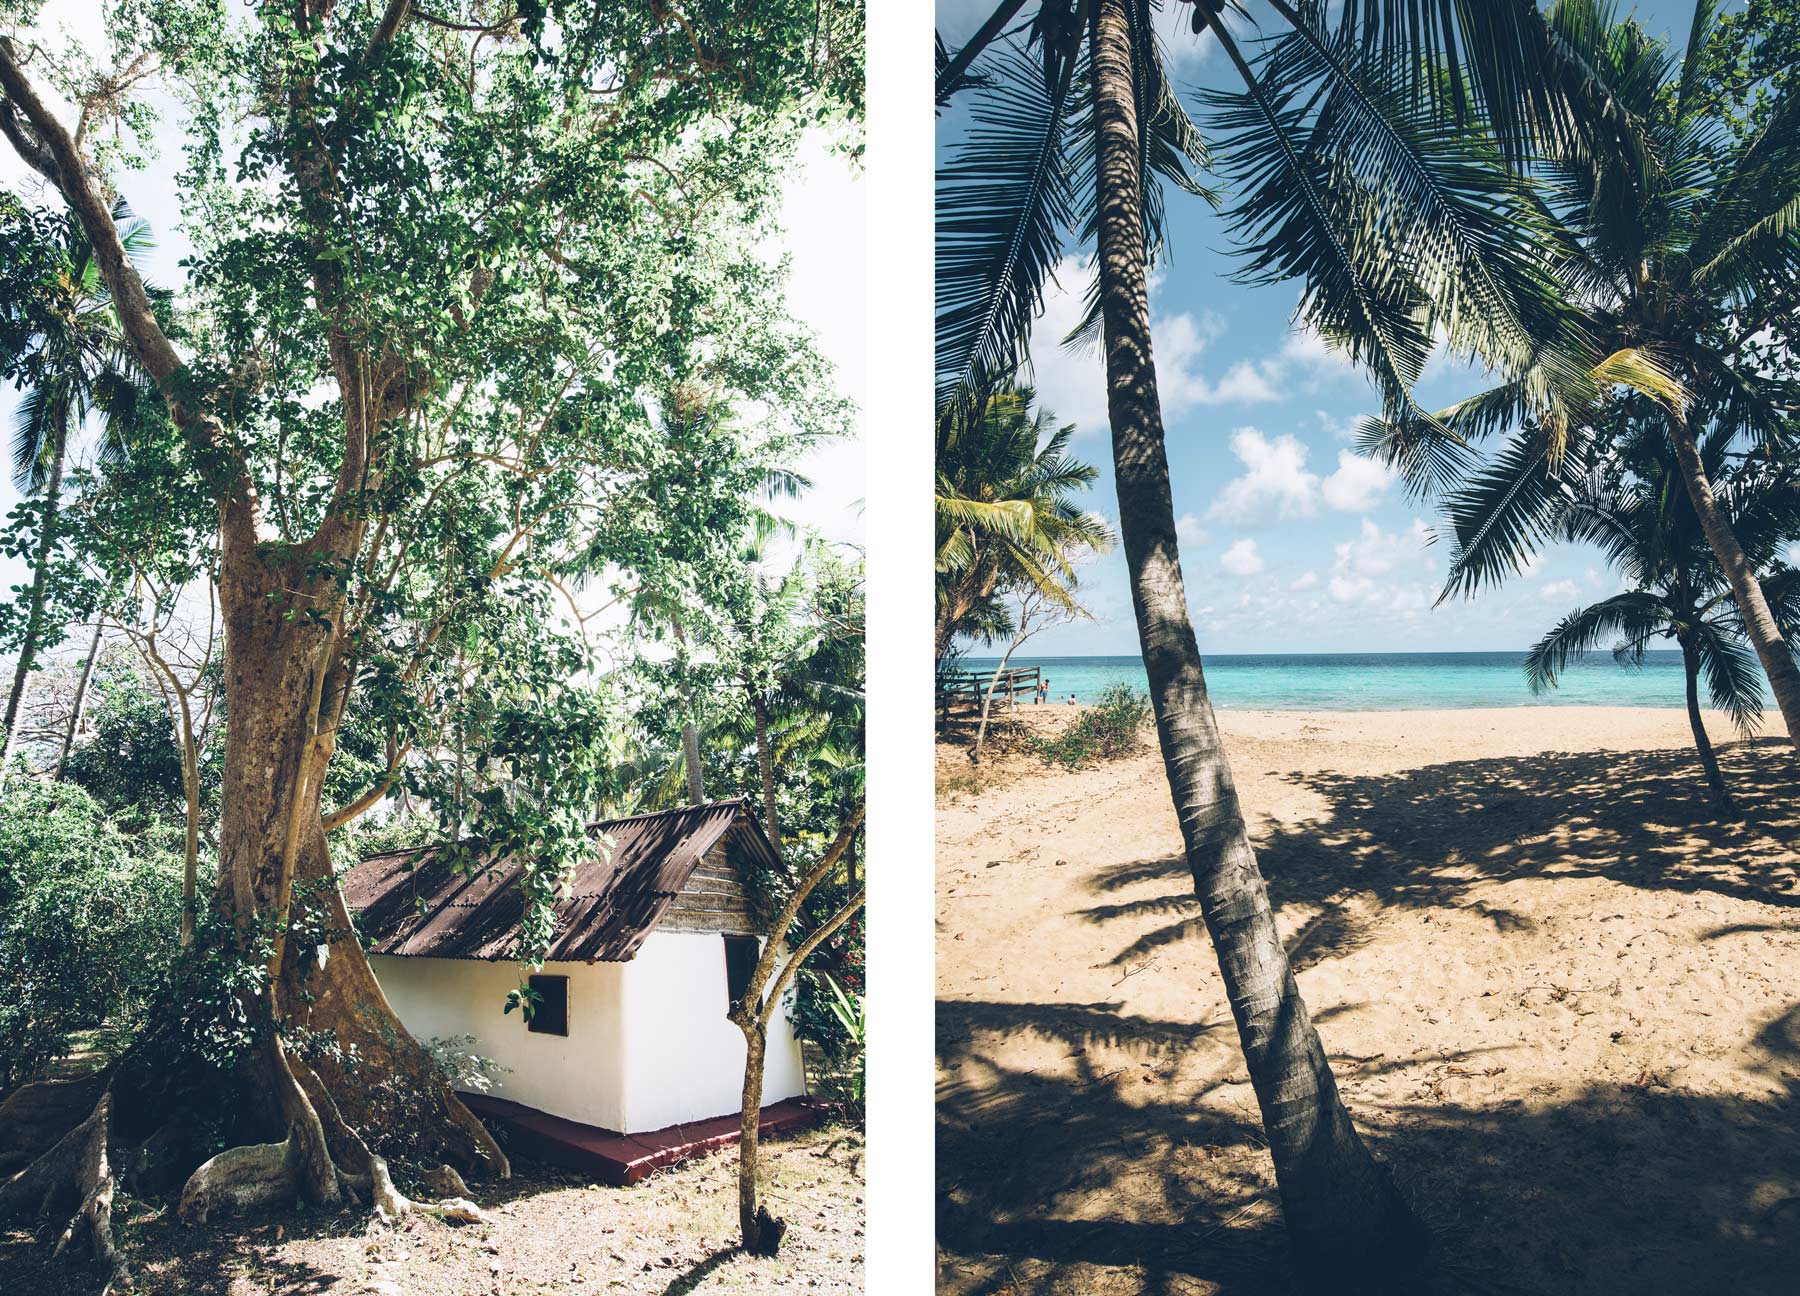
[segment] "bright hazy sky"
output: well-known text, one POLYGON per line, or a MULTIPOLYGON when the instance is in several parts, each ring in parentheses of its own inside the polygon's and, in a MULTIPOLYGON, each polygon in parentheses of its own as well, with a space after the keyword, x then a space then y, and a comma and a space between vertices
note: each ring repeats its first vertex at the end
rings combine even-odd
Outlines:
MULTIPOLYGON (((834 363, 841 392, 862 406, 866 389, 864 284, 865 188, 861 173, 827 147, 823 135, 804 140, 789 180, 782 222, 787 234, 781 245, 791 256, 790 308, 817 334, 822 351, 834 363)), ((862 544, 863 454, 859 438, 817 448, 798 467, 815 487, 800 499, 778 501, 774 509, 834 540, 862 544)), ((159 133, 159 155, 144 172, 121 176, 122 191, 136 213, 151 222, 158 244, 144 262, 151 282, 175 287, 184 280, 179 263, 191 248, 180 227, 179 197, 172 179, 181 162, 178 127, 171 111, 159 133)), ((0 184, 45 202, 54 197, 0 140, 0 184)), ((12 598, 12 588, 30 579, 27 563, 0 557, 0 596, 12 598)), ((9 442, 18 396, 16 390, 0 384, 0 432, 9 442)), ((19 502, 8 471, 0 471, 0 518, 19 502)))
MULTIPOLYGON (((1226 226, 1200 201, 1175 192, 1168 199, 1174 253, 1151 286, 1153 334, 1187 591, 1202 649, 1211 652, 1445 651, 1523 649, 1572 608, 1618 591, 1592 550, 1563 546, 1549 552, 1528 573, 1474 599, 1432 608, 1447 568, 1447 544, 1426 545, 1433 508, 1408 499, 1379 467, 1354 455, 1350 439, 1357 417, 1380 409, 1366 381, 1287 324, 1299 294, 1293 285, 1250 288, 1231 283, 1226 226)), ((1079 316, 1083 271, 1070 260, 1032 341, 1040 402, 1078 429, 1072 452, 1101 469, 1090 504, 1117 525, 1100 359, 1063 350, 1057 343, 1079 316)), ((1116 551, 1084 569, 1085 601, 1095 620, 1046 630, 1026 646, 1032 656, 1137 653, 1138 647, 1124 565, 1116 551)), ((1164 37, 1175 78, 1184 91, 1235 75, 1213 45, 1170 20, 1164 37)), ((1456 365, 1434 360, 1418 390, 1423 405, 1433 409, 1480 389, 1480 378, 1456 365)), ((992 6, 984 0, 938 0, 938 23, 947 43, 956 48, 992 6)), ((1634 7, 1651 31, 1685 41, 1692 5, 1657 0, 1634 7)), ((938 121, 939 148, 954 141, 966 125, 959 110, 938 121)), ((1167 16, 1186 18, 1187 6, 1170 3, 1167 16)))

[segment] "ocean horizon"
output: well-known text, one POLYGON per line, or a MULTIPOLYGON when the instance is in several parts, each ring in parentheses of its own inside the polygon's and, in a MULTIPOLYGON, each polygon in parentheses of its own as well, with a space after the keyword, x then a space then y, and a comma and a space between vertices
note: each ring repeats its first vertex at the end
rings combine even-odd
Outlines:
MULTIPOLYGON (((1218 654, 1203 657, 1209 693, 1219 709, 1315 711, 1346 710, 1470 709, 1543 705, 1572 705, 1677 708, 1685 707, 1685 686, 1679 649, 1649 651, 1641 665, 1620 664, 1606 651, 1571 660, 1555 687, 1535 696, 1527 685, 1523 668, 1526 652, 1266 654, 1218 654)), ((1048 680, 1052 703, 1094 702, 1105 688, 1121 682, 1146 692, 1147 678, 1141 659, 1135 656, 1013 656, 1011 668, 1039 668, 1048 680)), ((1000 658, 966 656, 958 668, 991 674, 1000 658)), ((1703 676, 1701 683, 1702 706, 1709 705, 1703 676)), ((1765 708, 1773 707, 1765 685, 1765 708)))

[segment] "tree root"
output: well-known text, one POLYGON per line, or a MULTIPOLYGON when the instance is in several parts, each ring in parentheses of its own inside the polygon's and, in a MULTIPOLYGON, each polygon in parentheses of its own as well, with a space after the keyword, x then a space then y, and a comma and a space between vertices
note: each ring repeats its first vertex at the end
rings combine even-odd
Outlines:
POLYGON ((105 1070, 73 1080, 47 1080, 24 1084, 12 1092, 0 1106, 0 1176, 29 1165, 92 1112, 100 1094, 106 1090, 111 1076, 105 1070))
POLYGON ((754 1230, 745 1247, 751 1254, 763 1257, 773 1257, 777 1255, 787 1227, 786 1222, 772 1215, 765 1203, 757 1207, 754 1230))
POLYGON ((244 1145, 227 1149, 202 1164, 188 1179, 176 1209, 177 1218, 190 1225, 202 1224, 223 1207, 226 1212, 256 1209, 297 1199, 301 1185, 301 1152, 292 1134, 280 1143, 244 1145))
MULTIPOLYGON (((308 1064, 290 1055, 275 1039, 244 1075, 257 1094, 258 1123, 284 1134, 279 1142, 241 1144, 216 1154, 186 1176, 173 1214, 185 1224, 200 1225, 219 1215, 279 1207, 303 1198, 331 1206, 351 1197, 369 1202, 379 1220, 390 1225, 410 1214, 427 1214, 454 1224, 490 1222, 452 1169, 432 1181, 442 1200, 412 1202, 395 1186, 387 1164, 343 1117, 329 1089, 308 1064)), ((192 1126, 177 1112, 114 1163, 110 1142, 120 1131, 134 1128, 129 1116, 115 1116, 115 1104, 136 1092, 124 1081, 116 1100, 113 1069, 80 1080, 39 1082, 20 1087, 0 1107, 0 1166, 24 1165, 0 1182, 0 1220, 21 1215, 52 1222, 56 1257, 82 1239, 108 1274, 105 1291, 130 1284, 130 1271, 112 1242, 111 1211, 119 1174, 137 1165, 140 1175, 166 1179, 170 1171, 183 1169, 181 1148, 191 1146, 192 1126)), ((496 1147, 487 1167, 507 1173, 505 1158, 496 1147)))
POLYGON ((112 1093, 109 1085, 101 1094, 88 1117, 0 1187, 0 1219, 32 1210, 38 1219, 73 1208, 54 1243, 53 1256, 60 1256, 79 1234, 85 1234, 95 1260, 108 1268, 106 1291, 129 1284, 129 1270, 113 1244, 110 1222, 115 1181, 107 1153, 112 1114, 112 1093))

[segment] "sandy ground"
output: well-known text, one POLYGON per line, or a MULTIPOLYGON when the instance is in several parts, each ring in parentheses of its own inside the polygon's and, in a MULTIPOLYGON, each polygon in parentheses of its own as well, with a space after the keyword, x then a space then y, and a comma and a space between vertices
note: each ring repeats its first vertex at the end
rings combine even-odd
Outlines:
MULTIPOLYGON (((1714 822, 1680 711, 1540 707, 1448 712, 1221 714, 1240 790, 1290 954, 1354 1118, 1442 1240, 1460 1288, 1517 1293, 1800 1293, 1800 860, 1792 760, 1774 739, 1725 746, 1722 760, 1745 816, 1714 822)), ((1016 750, 985 766, 978 786, 960 749, 940 747, 938 843, 939 1290, 957 1292, 1274 1294, 1289 1291, 1271 1172, 1212 951, 1197 915, 1153 735, 1141 755, 1069 774, 1016 750)), ((1067 723, 1057 708, 1026 716, 1035 724, 1067 723)))
MULTIPOLYGON (((635 1296, 786 1291, 844 1294, 862 1291, 864 1230, 862 1134, 839 1126, 763 1144, 765 1190, 772 1211, 790 1222, 781 1253, 773 1259, 752 1258, 735 1249, 737 1150, 728 1149, 673 1167, 627 1190, 595 1185, 552 1168, 521 1161, 508 1182, 472 1185, 472 1197, 492 1215, 493 1225, 453 1226, 430 1218, 411 1218, 396 1230, 372 1223, 366 1211, 281 1213, 186 1229, 146 1202, 122 1201, 115 1217, 115 1235, 125 1246, 139 1296, 538 1296, 550 1293, 629 1293, 635 1296)), ((102 1284, 94 1266, 47 1260, 45 1248, 22 1233, 0 1232, 0 1294, 16 1296, 92 1296, 102 1284)))

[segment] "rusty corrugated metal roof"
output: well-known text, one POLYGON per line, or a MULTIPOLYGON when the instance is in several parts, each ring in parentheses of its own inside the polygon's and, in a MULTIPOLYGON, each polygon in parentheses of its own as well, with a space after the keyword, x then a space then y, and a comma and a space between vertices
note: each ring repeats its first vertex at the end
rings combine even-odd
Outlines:
MULTIPOLYGON (((733 851, 746 850, 773 864, 769 843, 741 798, 603 822, 593 827, 614 842, 610 854, 599 849, 575 872, 568 897, 558 905, 558 930, 547 961, 626 961, 632 957, 709 850, 731 831, 733 851)), ((516 931, 525 900, 515 881, 522 864, 508 858, 467 876, 453 868, 438 847, 368 856, 339 880, 348 906, 357 913, 362 931, 373 941, 371 953, 500 961, 516 956, 516 931)))

